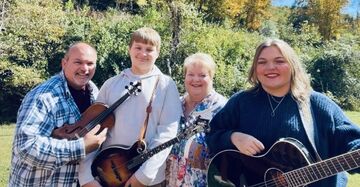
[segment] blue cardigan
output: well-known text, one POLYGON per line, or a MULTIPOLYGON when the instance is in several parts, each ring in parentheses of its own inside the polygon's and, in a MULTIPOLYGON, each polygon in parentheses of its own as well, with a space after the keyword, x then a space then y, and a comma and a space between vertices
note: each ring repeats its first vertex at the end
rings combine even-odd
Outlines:
MULTIPOLYGON (((239 92, 233 95, 221 111, 212 119, 210 124, 211 130, 207 135, 206 140, 212 155, 222 150, 229 149, 237 149, 231 142, 230 137, 233 132, 237 131, 252 135, 264 144, 265 149, 269 149, 278 139, 285 137, 291 137, 300 141, 310 152, 315 159, 315 156, 301 121, 297 103, 290 94, 287 94, 283 100, 275 110, 275 115, 271 117, 271 113, 278 104, 275 100, 279 101, 282 98, 269 99, 266 92, 261 88, 239 92), (269 101, 272 102, 273 109, 271 109, 269 101)), ((310 97, 313 113, 315 142, 317 151, 322 159, 326 159, 356 149, 360 149, 360 128, 349 120, 345 115, 339 106, 324 95, 317 92, 312 92, 310 97)), ((347 182, 346 172, 342 172, 334 176, 309 185, 309 186, 338 187, 346 186, 347 182)), ((359 168, 350 172, 360 172, 359 168)))

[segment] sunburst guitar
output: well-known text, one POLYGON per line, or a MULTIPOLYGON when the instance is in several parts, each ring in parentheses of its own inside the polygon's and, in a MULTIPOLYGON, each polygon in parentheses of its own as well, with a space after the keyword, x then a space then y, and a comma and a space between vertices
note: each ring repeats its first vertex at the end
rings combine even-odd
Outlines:
POLYGON ((215 155, 210 161, 207 176, 208 187, 242 187, 293 187, 304 186, 331 176, 335 175, 340 172, 352 170, 360 167, 360 150, 356 150, 331 158, 317 162, 314 162, 306 148, 297 140, 292 138, 282 138, 271 146, 271 147, 265 154, 258 156, 248 156, 243 154, 236 150, 225 150, 215 155))
POLYGON ((197 133, 205 131, 208 129, 208 124, 209 120, 200 118, 200 115, 192 121, 189 126, 180 133, 174 138, 150 150, 147 150, 144 143, 139 141, 130 147, 123 146, 117 145, 110 146, 98 153, 98 154, 92 164, 91 168, 93 176, 97 178, 100 182, 102 186, 111 187, 123 187, 126 182, 139 167, 143 163, 154 155, 176 143, 180 142, 180 140, 189 138, 197 133))

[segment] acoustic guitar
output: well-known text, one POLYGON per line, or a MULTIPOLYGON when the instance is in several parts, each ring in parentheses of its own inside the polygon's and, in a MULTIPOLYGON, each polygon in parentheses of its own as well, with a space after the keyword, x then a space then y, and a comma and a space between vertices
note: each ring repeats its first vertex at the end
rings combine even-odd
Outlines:
POLYGON ((117 145, 110 146, 103 150, 98 153, 95 159, 92 164, 91 168, 93 176, 97 178, 103 186, 110 187, 123 187, 127 181, 132 175, 140 166, 143 163, 154 155, 176 143, 180 142, 182 139, 186 139, 197 133, 204 131, 208 129, 208 124, 209 120, 200 118, 200 115, 194 120, 196 121, 190 123, 186 129, 185 129, 174 138, 150 150, 146 150, 143 146, 140 149, 138 145, 143 145, 143 143, 138 141, 130 147, 125 146, 117 145))
POLYGON ((101 103, 96 103, 92 105, 88 108, 86 110, 81 116, 80 120, 72 124, 65 124, 62 126, 53 130, 51 136, 58 139, 63 139, 74 140, 84 136, 99 123, 101 126, 100 130, 97 132, 101 132, 104 128, 112 128, 114 124, 115 118, 113 112, 117 107, 125 101, 132 95, 137 95, 141 91, 140 87, 142 83, 138 81, 136 82, 130 82, 130 85, 124 86, 127 92, 113 104, 109 107, 101 103))
POLYGON ((292 138, 282 138, 271 146, 271 147, 265 154, 258 156, 248 156, 241 153, 237 150, 225 150, 215 155, 210 161, 208 169, 208 176, 207 181, 209 187, 247 187, 251 186, 262 187, 260 186, 273 187, 304 186, 331 176, 335 175, 340 172, 347 171, 360 167, 360 150, 356 150, 331 158, 317 162, 314 162, 306 148, 297 140, 292 138))

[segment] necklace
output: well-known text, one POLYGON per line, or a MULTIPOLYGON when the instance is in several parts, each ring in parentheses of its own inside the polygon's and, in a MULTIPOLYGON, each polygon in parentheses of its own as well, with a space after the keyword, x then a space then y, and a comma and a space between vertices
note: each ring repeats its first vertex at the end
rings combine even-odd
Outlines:
MULTIPOLYGON (((280 101, 275 100, 276 103, 279 103, 274 107, 276 108, 274 108, 270 99, 269 93, 268 95, 267 93, 269 103, 272 111, 271 114, 272 118, 273 117, 275 116, 275 112, 276 110, 282 102, 286 96, 286 95, 282 97, 280 101)), ((271 97, 273 98, 272 95, 271 97)))
POLYGON ((274 102, 279 103, 280 102, 282 98, 278 101, 274 96, 270 95, 271 98, 274 102))

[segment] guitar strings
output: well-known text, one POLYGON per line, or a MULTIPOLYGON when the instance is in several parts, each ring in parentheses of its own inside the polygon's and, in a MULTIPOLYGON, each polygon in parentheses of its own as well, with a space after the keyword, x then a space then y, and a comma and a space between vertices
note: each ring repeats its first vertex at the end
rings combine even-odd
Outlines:
MULTIPOLYGON (((280 186, 277 184, 281 183, 279 184, 283 183, 281 181, 281 177, 277 177, 274 179, 269 180, 253 185, 247 187, 265 187, 265 186, 267 187, 280 186), (277 182, 278 181, 280 182, 277 182)), ((292 185, 282 184, 284 186, 290 186, 292 185)), ((286 182, 287 184, 287 181, 286 182)))
MULTIPOLYGON (((288 186, 301 186, 299 185, 290 183, 292 182, 287 180, 286 181, 286 176, 284 176, 288 173, 284 173, 279 176, 263 182, 248 186, 246 187, 267 187, 288 186)), ((295 183, 297 182, 295 181, 291 181, 295 183)))

